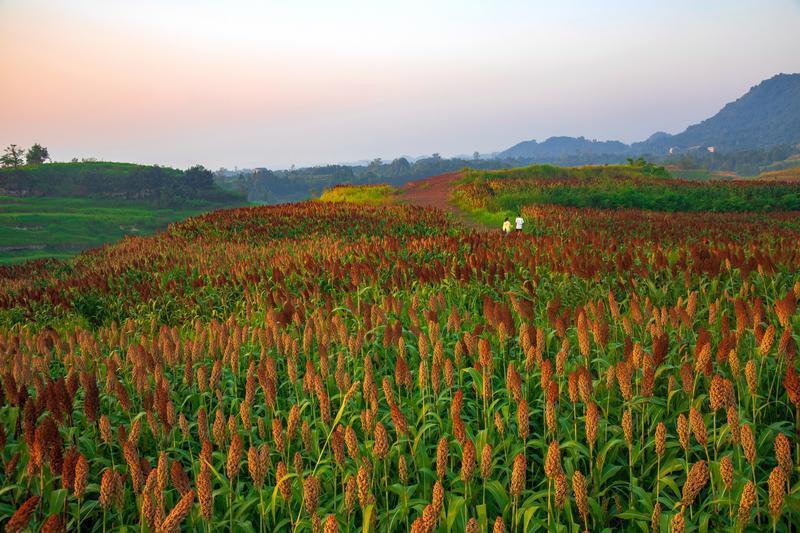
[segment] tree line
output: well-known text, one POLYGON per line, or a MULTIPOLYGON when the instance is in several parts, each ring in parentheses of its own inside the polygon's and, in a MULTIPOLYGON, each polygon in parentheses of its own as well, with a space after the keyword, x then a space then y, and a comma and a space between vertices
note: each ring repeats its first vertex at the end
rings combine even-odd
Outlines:
POLYGON ((4 167, 10 167, 15 168, 25 165, 23 164, 32 165, 42 164, 51 159, 47 148, 37 143, 36 143, 26 150, 20 147, 15 144, 11 144, 5 148, 2 156, 0 156, 0 165, 4 167))

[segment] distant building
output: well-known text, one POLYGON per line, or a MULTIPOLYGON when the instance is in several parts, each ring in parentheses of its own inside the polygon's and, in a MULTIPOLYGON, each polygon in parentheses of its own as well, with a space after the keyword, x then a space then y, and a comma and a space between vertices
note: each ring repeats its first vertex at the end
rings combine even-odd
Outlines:
POLYGON ((713 146, 708 146, 707 149, 707 151, 711 153, 715 153, 715 147, 713 146))
POLYGON ((675 148, 674 147, 670 147, 668 153, 671 154, 669 155, 674 154, 675 150, 675 148))

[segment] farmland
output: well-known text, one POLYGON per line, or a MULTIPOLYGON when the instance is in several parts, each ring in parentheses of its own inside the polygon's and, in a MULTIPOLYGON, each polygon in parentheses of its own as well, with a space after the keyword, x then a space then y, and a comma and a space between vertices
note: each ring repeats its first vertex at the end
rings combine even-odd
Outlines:
POLYGON ((44 260, 0 267, 0 348, 4 402, 0 414, 3 463, 0 524, 96 531, 123 526, 145 530, 327 531, 641 531, 792 530, 800 519, 798 488, 800 380, 796 370, 800 288, 800 215, 781 207, 797 195, 797 185, 760 183, 761 211, 741 210, 738 202, 756 194, 744 185, 695 184, 624 168, 578 171, 539 187, 541 169, 469 176, 454 185, 454 200, 466 210, 492 215, 521 208, 527 231, 510 237, 466 228, 454 215, 405 203, 397 190, 338 190, 334 201, 239 208, 194 216, 150 237, 131 237, 65 261, 44 260), (607 209, 603 202, 618 191, 604 172, 625 173, 624 187, 641 184, 642 196, 622 194, 624 209, 607 209), (561 186, 602 192, 587 206, 553 203, 561 186), (678 208, 654 210, 647 194, 673 190, 678 208), (720 189, 729 203, 707 204, 720 189))

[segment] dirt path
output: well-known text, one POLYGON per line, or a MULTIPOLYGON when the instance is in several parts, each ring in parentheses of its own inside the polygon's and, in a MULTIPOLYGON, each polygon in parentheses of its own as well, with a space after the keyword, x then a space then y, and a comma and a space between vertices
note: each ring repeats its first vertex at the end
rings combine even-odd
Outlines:
POLYGON ((488 231, 487 227, 469 219, 463 211, 450 202, 450 193, 456 181, 462 177, 462 172, 453 172, 407 183, 401 188, 402 196, 401 201, 415 206, 439 208, 453 214, 458 221, 468 228, 480 231, 488 231))

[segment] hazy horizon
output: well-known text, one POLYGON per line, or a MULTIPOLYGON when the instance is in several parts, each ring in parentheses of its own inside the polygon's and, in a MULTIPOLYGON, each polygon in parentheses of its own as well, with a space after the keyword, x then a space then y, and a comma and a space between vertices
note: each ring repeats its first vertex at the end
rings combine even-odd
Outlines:
POLYGON ((659 130, 675 133, 711 115, 764 79, 780 73, 800 72, 800 1, 715 0, 701 3, 679 0, 666 5, 628 0, 550 3, 538 2, 406 2, 390 5, 374 2, 228 2, 190 1, 119 3, 93 1, 59 2, 7 0, 0 3, 0 67, 5 76, 0 91, 0 145, 43 143, 56 161, 85 157, 186 167, 191 165, 281 168, 439 152, 444 156, 501 150, 523 140, 565 135, 629 142, 642 140, 659 130))

